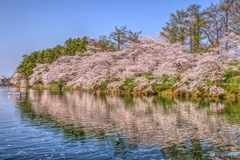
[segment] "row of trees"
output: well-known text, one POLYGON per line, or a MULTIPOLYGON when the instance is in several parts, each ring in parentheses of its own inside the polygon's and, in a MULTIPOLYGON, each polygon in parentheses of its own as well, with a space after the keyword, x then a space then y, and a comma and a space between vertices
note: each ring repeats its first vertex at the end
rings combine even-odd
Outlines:
MULTIPOLYGON (((201 6, 195 4, 191 5, 185 10, 177 10, 175 14, 171 14, 171 17, 169 21, 160 33, 160 35, 166 38, 172 43, 180 42, 182 44, 186 46, 186 51, 193 53, 198 53, 207 51, 211 48, 218 47, 220 44, 220 39, 227 35, 230 31, 238 35, 240 34, 240 0, 224 0, 215 5, 211 4, 207 9, 201 10, 201 6)), ((228 51, 228 45, 226 42, 225 47, 228 51)))
POLYGON ((123 26, 119 28, 115 26, 115 31, 111 33, 108 37, 104 35, 99 37, 99 39, 93 39, 85 36, 81 38, 76 38, 74 39, 70 38, 65 41, 64 45, 58 45, 53 48, 49 48, 44 50, 34 52, 29 55, 23 55, 23 59, 17 69, 17 72, 21 73, 26 79, 33 73, 33 68, 35 68, 38 63, 42 64, 51 63, 55 61, 60 57, 66 55, 68 55, 73 56, 77 54, 83 56, 84 56, 86 51, 88 50, 94 52, 105 52, 121 50, 127 46, 127 44, 132 43, 139 42, 139 37, 142 31, 138 32, 134 32, 130 30, 127 29, 127 26, 123 26))
POLYGON ((61 56, 66 55, 70 55, 72 56, 76 54, 76 52, 80 52, 83 53, 86 51, 86 47, 88 43, 88 38, 86 37, 82 37, 84 38, 78 38, 74 39, 70 38, 67 40, 65 42, 63 46, 62 45, 58 45, 53 48, 49 48, 45 50, 39 51, 35 51, 29 55, 23 55, 23 59, 19 66, 18 65, 17 71, 27 78, 28 77, 33 73, 33 68, 35 68, 37 63, 45 64, 46 63, 51 63, 58 59, 61 56))
MULTIPOLYGON (((171 17, 169 21, 160 33, 161 36, 166 38, 169 42, 174 43, 179 42, 185 46, 185 51, 192 53, 199 53, 206 52, 221 45, 221 40, 230 33, 238 35, 240 34, 240 0, 223 0, 218 4, 209 6, 209 7, 201 11, 201 6, 195 4, 191 5, 185 10, 177 10, 175 14, 171 14, 171 17)), ((116 29, 108 36, 103 35, 96 39, 90 38, 85 36, 81 38, 74 39, 70 38, 62 45, 57 45, 56 47, 34 52, 29 55, 24 55, 23 60, 16 70, 27 78, 33 73, 33 68, 35 68, 37 63, 45 64, 53 62, 63 55, 68 55, 73 56, 77 54, 80 55, 86 55, 86 51, 97 52, 109 52, 118 51, 124 48, 131 43, 138 43, 141 32, 134 32, 127 29, 127 26, 123 26, 114 28, 116 29)), ((231 45, 227 41, 224 43, 226 52, 230 49, 231 45)))

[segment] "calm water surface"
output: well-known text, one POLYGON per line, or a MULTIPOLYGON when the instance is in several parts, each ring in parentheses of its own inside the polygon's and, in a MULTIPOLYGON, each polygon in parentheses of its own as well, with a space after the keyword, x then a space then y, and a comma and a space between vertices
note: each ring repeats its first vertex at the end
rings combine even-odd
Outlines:
MULTIPOLYGON (((8 93, 8 91, 14 91, 14 88, 0 87, 0 159, 159 159, 167 159, 171 160, 186 159, 213 159, 210 155, 210 151, 221 152, 239 152, 240 144, 240 103, 231 101, 188 100, 183 100, 153 96, 149 97, 117 96, 115 95, 97 95, 89 93, 85 93, 77 94, 69 92, 51 91, 42 91, 28 90, 21 98, 8 93)), ((227 159, 231 157, 223 156, 218 159, 227 159)), ((239 157, 234 157, 231 159, 238 159, 239 157)))

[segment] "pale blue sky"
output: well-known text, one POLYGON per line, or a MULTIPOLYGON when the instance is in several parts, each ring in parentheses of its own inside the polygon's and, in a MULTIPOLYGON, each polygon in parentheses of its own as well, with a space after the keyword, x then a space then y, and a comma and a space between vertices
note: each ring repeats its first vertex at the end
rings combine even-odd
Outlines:
POLYGON ((124 0, 45 0, 0 0, 0 75, 11 76, 22 59, 22 54, 29 54, 36 50, 40 50, 55 46, 59 44, 63 45, 64 41, 69 38, 88 36, 92 38, 98 38, 99 35, 108 35, 113 31, 115 26, 127 25, 128 29, 135 31, 142 31, 142 35, 148 35, 156 38, 157 34, 169 19, 170 13, 174 13, 178 9, 185 9, 191 4, 200 4, 204 9, 212 3, 216 4, 220 2, 219 0, 168 0, 140 0, 136 1, 124 0))

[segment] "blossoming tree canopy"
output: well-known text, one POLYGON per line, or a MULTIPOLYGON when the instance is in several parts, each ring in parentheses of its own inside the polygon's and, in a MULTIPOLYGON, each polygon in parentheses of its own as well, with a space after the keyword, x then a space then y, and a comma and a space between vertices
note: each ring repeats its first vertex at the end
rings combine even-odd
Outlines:
MULTIPOLYGON (((39 64, 33 69, 33 73, 29 79, 29 83, 31 86, 40 82, 46 86, 61 80, 65 82, 67 86, 82 86, 83 89, 93 89, 102 85, 105 84, 105 89, 111 89, 124 87, 128 83, 132 85, 132 91, 144 91, 150 93, 156 92, 158 86, 165 85, 162 77, 167 75, 169 84, 167 89, 174 88, 174 90, 197 91, 198 87, 205 89, 209 89, 212 93, 224 93, 223 89, 215 84, 210 86, 205 82, 209 81, 213 82, 216 81, 216 74, 222 75, 232 61, 238 61, 238 57, 234 55, 237 53, 239 36, 230 34, 228 38, 222 40, 222 51, 220 46, 219 48, 207 53, 197 55, 184 52, 184 46, 178 43, 172 44, 163 38, 154 39, 146 36, 141 38, 139 43, 131 43, 128 47, 123 50, 114 52, 99 52, 83 57, 78 55, 74 56, 63 56, 51 64, 39 64), (223 50, 225 41, 231 44, 228 51, 223 50), (223 53, 221 54, 217 51, 220 49, 223 53)), ((220 75, 220 80, 224 78, 220 75)))

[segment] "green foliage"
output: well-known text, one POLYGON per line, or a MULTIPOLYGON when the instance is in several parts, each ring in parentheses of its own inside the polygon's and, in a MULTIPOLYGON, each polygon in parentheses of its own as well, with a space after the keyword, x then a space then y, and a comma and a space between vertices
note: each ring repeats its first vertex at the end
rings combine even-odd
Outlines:
POLYGON ((169 76, 167 75, 163 75, 161 78, 161 84, 154 84, 153 87, 154 90, 159 93, 163 91, 165 91, 171 89, 172 89, 172 88, 177 81, 177 79, 173 78, 169 78, 169 76))
POLYGON ((98 40, 91 39, 85 36, 81 38, 70 38, 66 40, 63 46, 59 45, 58 45, 53 48, 48 48, 44 50, 40 51, 35 51, 29 55, 23 55, 23 59, 19 66, 17 68, 17 72, 21 73, 25 78, 27 81, 29 77, 33 72, 33 68, 35 68, 38 63, 41 64, 52 63, 62 56, 65 55, 73 56, 77 54, 83 56, 84 56, 87 49, 87 45, 93 45, 97 50, 102 52, 107 51, 114 51, 119 50, 126 45, 127 42, 136 42, 140 41, 138 39, 141 32, 132 32, 131 30, 127 30, 126 26, 123 26, 119 28, 115 27, 115 32, 111 33, 110 37, 102 36, 100 36, 98 40), (114 40, 117 44, 117 45, 112 41, 110 40, 114 40))
POLYGON ((27 80, 29 76, 33 73, 33 68, 35 68, 37 63, 43 64, 48 63, 52 63, 58 59, 60 57, 64 55, 68 55, 73 56, 78 52, 82 53, 83 54, 86 50, 86 49, 88 42, 88 38, 86 37, 81 38, 83 39, 79 38, 74 39, 70 38, 65 42, 64 46, 58 45, 53 48, 49 48, 45 50, 40 51, 36 51, 32 53, 29 55, 22 55, 23 59, 19 66, 17 67, 17 71, 22 74, 25 78, 27 80))
POLYGON ((162 91, 167 90, 172 87, 170 86, 172 85, 166 84, 157 84, 153 86, 154 90, 158 92, 158 93, 162 91))
POLYGON ((236 70, 234 70, 231 68, 230 68, 226 70, 224 74, 224 84, 223 82, 222 87, 228 91, 229 93, 238 94, 240 93, 240 69, 236 70))
POLYGON ((104 34, 103 36, 99 36, 99 39, 98 40, 92 39, 90 41, 90 46, 93 46, 93 48, 90 48, 91 51, 96 52, 100 51, 101 52, 107 52, 111 51, 109 52, 115 51, 117 50, 116 45, 116 44, 107 37, 104 34))
POLYGON ((60 90, 64 87, 62 86, 65 86, 65 82, 61 79, 60 78, 57 82, 57 85, 60 90))
POLYGON ((201 94, 202 93, 206 90, 201 86, 197 86, 197 92, 198 90, 201 94))
POLYGON ((206 80, 206 85, 209 86, 214 86, 215 82, 210 80, 206 80))
POLYGON ((73 56, 77 53, 75 52, 79 52, 83 54, 86 50, 86 49, 88 42, 88 38, 86 37, 81 38, 83 39, 79 38, 74 39, 70 38, 67 40, 65 42, 64 47, 65 45, 67 55, 69 55, 73 56))
POLYGON ((55 90, 59 90, 59 88, 57 84, 58 83, 53 83, 48 85, 50 86, 46 89, 55 90))
POLYGON ((116 25, 115 30, 115 31, 110 34, 109 38, 116 42, 117 48, 117 50, 119 50, 125 47, 127 43, 138 43, 139 41, 139 36, 141 33, 141 31, 137 32, 132 32, 131 30, 127 30, 127 26, 125 25, 126 26, 121 26, 119 29, 116 25))
POLYGON ((240 85, 238 84, 224 84, 223 87, 224 85, 225 90, 229 92, 229 93, 238 94, 240 93, 240 85))
POLYGON ((107 84, 113 82, 121 80, 118 78, 113 78, 105 81, 102 81, 100 84, 98 83, 95 84, 94 89, 106 90, 107 86, 107 84))
POLYGON ((137 86, 137 82, 136 84, 135 79, 131 78, 126 78, 126 81, 125 79, 124 84, 121 88, 121 89, 129 91, 132 91, 135 86, 137 86))
POLYGON ((189 52, 194 53, 200 53, 200 50, 201 42, 205 37, 204 38, 202 31, 201 33, 201 28, 205 23, 205 21, 202 13, 200 10, 201 5, 199 5, 194 4, 189 6, 186 10, 177 10, 175 14, 171 14, 171 18, 170 18, 169 22, 167 22, 165 27, 163 27, 163 32, 159 33, 165 37, 172 43, 180 42, 183 45, 189 45, 186 47, 189 52))
POLYGON ((33 68, 36 67, 37 52, 34 52, 34 53, 28 56, 27 55, 23 55, 23 60, 20 65, 19 65, 17 69, 25 78, 26 80, 33 72, 33 68))
POLYGON ((189 81, 185 81, 184 84, 188 86, 190 85, 190 82, 189 81))
POLYGON ((64 82, 64 87, 63 85, 62 90, 69 91, 75 91, 76 90, 76 86, 71 86, 73 85, 69 86, 67 86, 64 82))
POLYGON ((115 31, 110 34, 110 38, 115 41, 116 41, 117 45, 117 50, 120 50, 127 42, 128 41, 127 36, 127 31, 128 33, 127 28, 127 26, 121 26, 120 28, 116 27, 115 26, 115 31))
POLYGON ((169 76, 165 74, 163 74, 161 78, 162 83, 168 83, 169 81, 169 76))
POLYGON ((64 88, 66 84, 62 79, 59 79, 58 81, 49 85, 49 89, 54 90, 60 90, 64 89, 64 88))
POLYGON ((100 85, 95 84, 97 85, 94 86, 94 90, 95 89, 105 90, 107 86, 107 81, 102 81, 100 85))
POLYGON ((151 74, 142 74, 141 77, 145 77, 146 79, 151 80, 153 79, 153 75, 151 74))
POLYGON ((230 82, 233 84, 240 84, 240 75, 238 75, 233 77, 230 79, 230 82))
POLYGON ((233 70, 232 68, 228 68, 230 69, 225 70, 224 75, 224 82, 230 82, 232 77, 240 75, 240 68, 237 70, 233 70))
POLYGON ((37 83, 33 85, 32 88, 37 89, 44 89, 44 85, 41 83, 37 83))
POLYGON ((231 66, 235 66, 239 65, 239 62, 238 61, 234 61, 229 64, 231 66))

